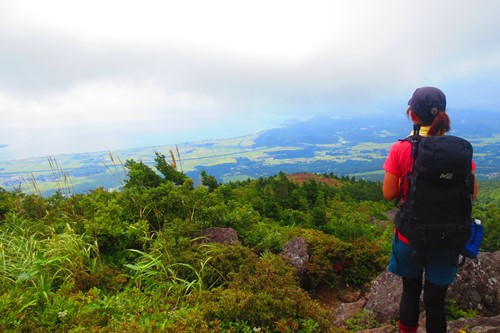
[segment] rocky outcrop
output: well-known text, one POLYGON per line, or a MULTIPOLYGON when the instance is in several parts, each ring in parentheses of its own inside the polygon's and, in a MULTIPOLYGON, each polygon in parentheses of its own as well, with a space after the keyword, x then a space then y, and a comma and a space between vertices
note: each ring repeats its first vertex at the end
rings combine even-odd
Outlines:
POLYGON ((203 237, 201 241, 208 243, 219 243, 223 244, 234 245, 239 242, 238 237, 236 230, 229 228, 212 227, 205 230, 202 235, 203 237))
POLYGON ((282 257, 289 262, 296 268, 299 275, 300 275, 304 272, 306 268, 306 264, 308 263, 309 259, 309 255, 307 251, 307 245, 303 237, 297 237, 292 239, 286 243, 283 247, 281 254, 282 257))
POLYGON ((364 310, 372 312, 379 323, 383 323, 398 318, 399 304, 402 291, 402 285, 400 277, 397 276, 386 270, 378 276, 372 283, 367 298, 368 300, 364 310))
POLYGON ((500 333, 500 315, 493 317, 483 317, 465 320, 465 319, 456 320, 448 323, 448 332, 452 333, 458 332, 461 330, 465 332, 476 333, 500 333), (467 330, 464 329, 467 328, 467 330))
MULTIPOLYGON (((463 267, 459 269, 456 280, 449 289, 447 295, 447 300, 454 300, 460 309, 477 311, 478 318, 453 322, 449 323, 450 332, 456 332, 461 328, 468 326, 470 332, 500 332, 500 328, 496 331, 491 329, 500 327, 500 251, 492 253, 480 253, 477 259, 468 259, 463 267), (470 330, 473 327, 477 327, 477 330, 470 330)), ((402 290, 401 279, 386 270, 377 277, 372 283, 369 292, 366 296, 368 300, 364 309, 373 313, 376 320, 381 324, 398 318, 399 302, 402 290)), ((370 332, 385 332, 383 330, 370 332)), ((423 312, 423 300, 421 306, 423 312)))
MULTIPOLYGON (((500 314, 500 251, 492 253, 480 253, 477 259, 468 259, 463 267, 459 269, 456 280, 451 286, 447 293, 447 300, 453 299, 458 307, 462 309, 473 310, 477 311, 478 315, 488 317, 496 316, 500 314)), ((365 307, 366 310, 373 312, 378 322, 385 322, 398 317, 398 311, 399 301, 402 290, 400 278, 390 273, 386 270, 375 279, 372 283, 369 294, 367 295, 368 301, 365 307)))
POLYGON ((463 267, 459 270, 456 280, 447 293, 448 298, 456 300, 456 303, 459 308, 476 310, 481 315, 489 317, 499 315, 500 313, 500 251, 492 253, 480 253, 477 259, 472 260, 468 259, 463 267))
POLYGON ((354 302, 346 303, 342 303, 338 306, 334 312, 334 318, 332 322, 335 326, 342 327, 347 320, 353 317, 358 314, 361 309, 365 306, 366 302, 365 298, 361 298, 354 302))

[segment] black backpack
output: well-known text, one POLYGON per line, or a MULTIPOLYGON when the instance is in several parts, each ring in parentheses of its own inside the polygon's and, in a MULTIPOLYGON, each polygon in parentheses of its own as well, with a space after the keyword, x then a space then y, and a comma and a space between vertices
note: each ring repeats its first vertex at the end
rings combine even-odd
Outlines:
POLYGON ((407 182, 408 189, 405 200, 401 207, 396 220, 396 230, 408 239, 416 255, 422 259, 428 253, 449 251, 462 252, 471 232, 472 193, 473 194, 474 175, 471 170, 473 150, 470 142, 455 136, 433 136, 423 137, 419 135, 420 125, 414 125, 414 135, 404 139, 412 143, 413 168, 403 179, 407 182))

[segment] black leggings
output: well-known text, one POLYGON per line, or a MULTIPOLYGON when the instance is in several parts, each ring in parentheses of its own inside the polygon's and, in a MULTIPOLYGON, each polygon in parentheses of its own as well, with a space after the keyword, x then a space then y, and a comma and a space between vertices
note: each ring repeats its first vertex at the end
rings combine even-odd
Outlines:
MULTIPOLYGON (((426 329, 427 333, 446 333, 446 322, 444 310, 445 302, 445 297, 448 285, 442 286, 437 285, 425 280, 424 291, 424 301, 426 313, 426 329)), ((422 278, 413 279, 403 278, 403 291, 400 304, 400 320, 402 324, 408 327, 415 327, 418 325, 420 296, 422 289, 422 278)))

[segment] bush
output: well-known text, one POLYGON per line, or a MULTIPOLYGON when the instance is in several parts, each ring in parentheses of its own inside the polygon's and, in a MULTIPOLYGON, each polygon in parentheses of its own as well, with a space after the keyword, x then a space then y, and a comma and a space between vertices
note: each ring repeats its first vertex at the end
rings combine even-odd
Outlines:
POLYGON ((269 254, 243 267, 241 271, 231 274, 231 280, 227 289, 219 288, 203 294, 200 303, 201 308, 204 309, 204 317, 207 322, 217 323, 221 328, 234 329, 238 326, 241 332, 245 329, 260 329, 260 332, 331 332, 332 328, 326 319, 328 314, 317 302, 313 300, 301 289, 292 267, 283 261, 279 256, 269 254))
POLYGON ((266 252, 264 251, 279 252, 283 246, 291 237, 290 236, 293 232, 291 228, 278 225, 275 221, 267 220, 258 223, 254 226, 240 231, 241 240, 244 245, 253 248, 258 252, 266 252))
POLYGON ((335 287, 342 283, 345 267, 350 261, 347 255, 347 251, 352 247, 348 244, 331 235, 328 235, 316 230, 310 229, 303 229, 297 234, 304 237, 307 244, 309 256, 309 262, 306 267, 306 273, 304 281, 304 287, 308 289, 313 289, 327 287, 335 287))
MULTIPOLYGON (((217 186, 193 188, 192 180, 181 178, 174 182, 161 177, 159 182, 144 166, 136 164, 136 180, 144 179, 118 193, 100 188, 86 194, 67 196, 57 193, 48 198, 0 190, 0 330, 16 332, 257 332, 348 332, 344 329, 330 327, 328 313, 307 294, 307 290, 342 287, 347 284, 355 288, 363 286, 386 266, 391 247, 392 227, 387 221, 385 212, 391 206, 378 197, 380 184, 351 180, 335 180, 335 187, 323 182, 293 183, 284 175, 217 186), (299 281, 294 268, 277 255, 288 240, 299 236, 305 237, 310 257, 303 280, 299 281), (199 236, 205 228, 215 226, 236 228, 241 244, 230 246, 203 242, 199 236)), ((484 190, 474 208, 474 215, 482 220, 486 230, 482 251, 499 250, 500 231, 497 224, 499 212, 496 187, 491 185, 491 196, 484 190)), ((371 326, 370 318, 362 314, 349 323, 353 330, 371 326)), ((462 314, 450 304, 449 309, 453 316, 462 314)), ((164 157, 159 156, 159 162, 165 163, 164 157)), ((165 168, 163 176, 172 170, 165 168)))
POLYGON ((352 243, 346 243, 331 235, 325 234, 319 231, 310 229, 303 229, 298 235, 303 236, 306 240, 309 256, 309 262, 306 267, 306 275, 303 282, 306 289, 329 288, 336 287, 347 284, 354 286, 362 286, 371 281, 371 279, 382 271, 387 264, 388 257, 386 241, 375 241, 371 242, 361 239, 352 243))
POLYGON ((483 242, 482 240, 480 251, 490 252, 494 252, 500 250, 500 223, 497 222, 500 221, 500 207, 497 205, 491 203, 487 205, 481 205, 474 207, 473 216, 481 220, 485 230, 484 235, 483 242))
MULTIPOLYGON (((211 289, 222 285, 226 285, 231 275, 236 274, 243 270, 249 265, 253 265, 257 258, 256 254, 249 248, 241 245, 233 245, 231 246, 219 244, 210 244, 206 251, 207 251, 204 260, 206 260, 206 265, 203 274, 203 281, 205 286, 211 289)), ((188 258, 185 254, 183 257, 183 261, 195 265, 194 259, 199 263, 203 258, 188 258)))

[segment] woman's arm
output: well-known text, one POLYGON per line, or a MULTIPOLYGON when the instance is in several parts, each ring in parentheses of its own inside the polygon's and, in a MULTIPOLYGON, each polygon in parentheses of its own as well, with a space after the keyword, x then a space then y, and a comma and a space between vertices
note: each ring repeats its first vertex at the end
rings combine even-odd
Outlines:
POLYGON ((382 189, 384 198, 389 201, 396 199, 399 194, 400 188, 399 190, 399 185, 400 181, 398 176, 395 175, 388 172, 386 172, 384 178, 383 185, 382 189))

